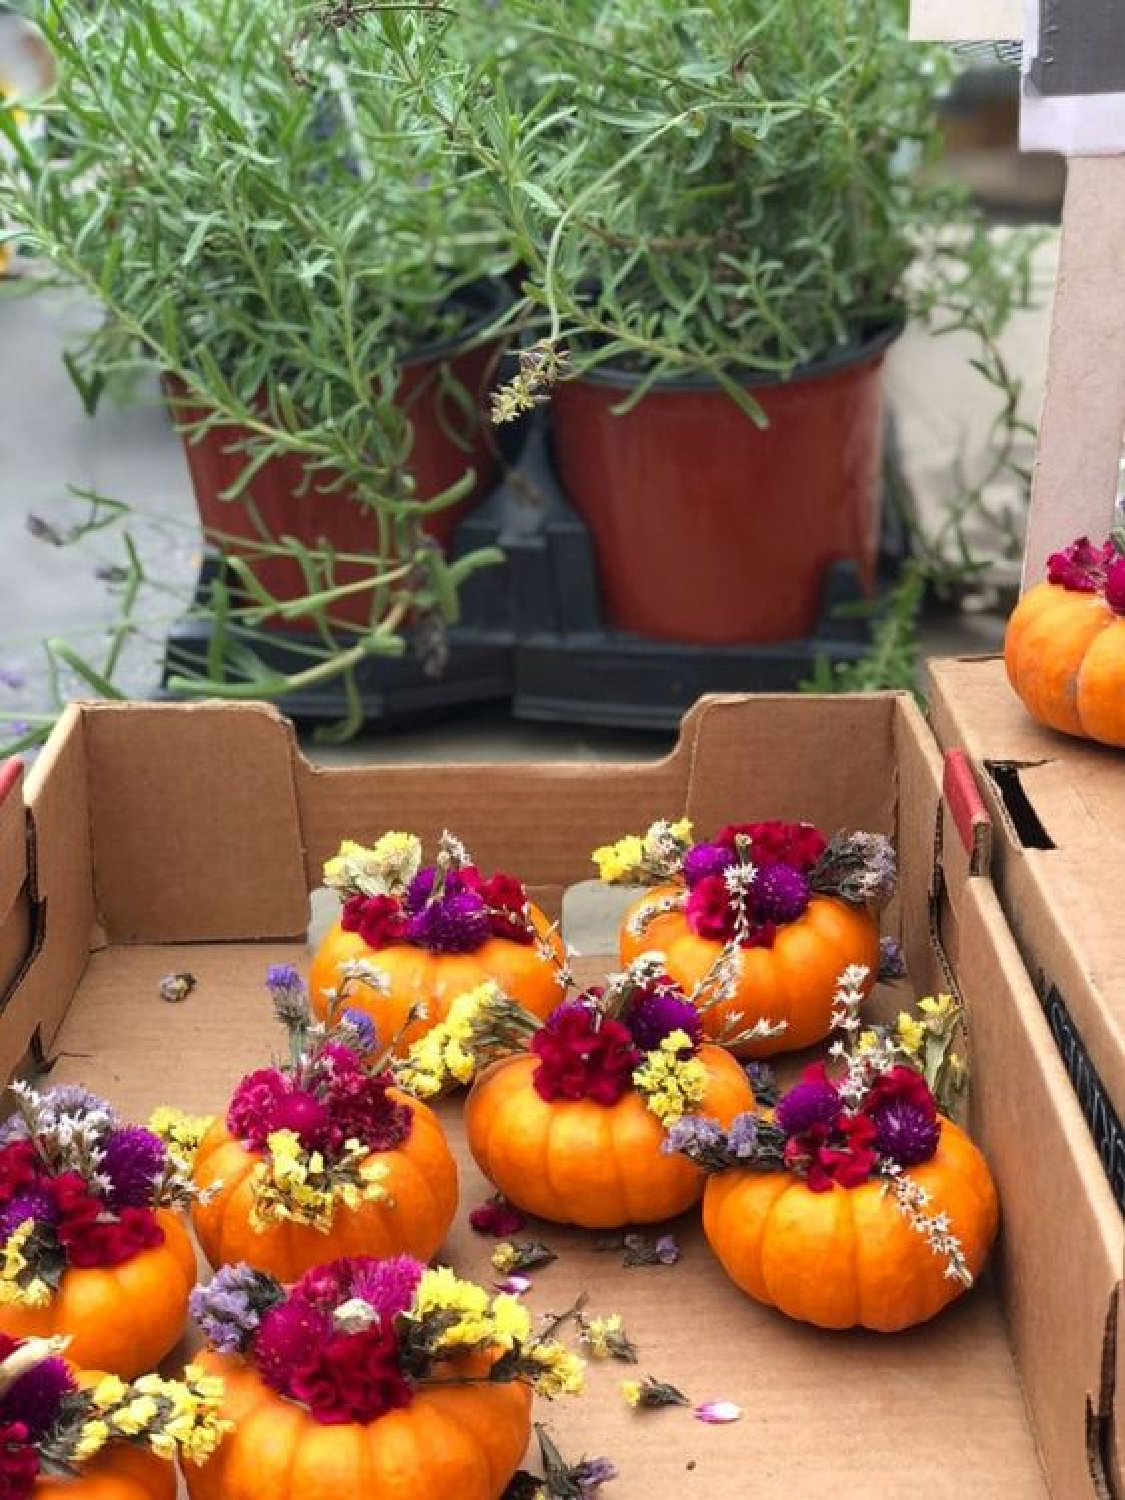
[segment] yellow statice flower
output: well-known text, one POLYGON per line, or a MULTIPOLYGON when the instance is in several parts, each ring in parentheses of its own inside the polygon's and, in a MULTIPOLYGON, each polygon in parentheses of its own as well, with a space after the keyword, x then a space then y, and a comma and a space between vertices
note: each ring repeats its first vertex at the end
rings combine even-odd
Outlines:
POLYGON ((337 854, 323 865, 323 884, 344 893, 370 896, 402 894, 421 866, 422 850, 421 842, 415 835, 397 831, 390 831, 381 836, 372 847, 367 847, 349 839, 343 841, 337 854))
POLYGON ((529 1340, 531 1332, 531 1320, 529 1312, 515 1295, 504 1293, 495 1298, 492 1305, 493 1335, 496 1344, 505 1350, 510 1349, 516 1344, 524 1344, 529 1340))
POLYGON ((684 1030, 677 1029, 663 1039, 659 1049, 646 1053, 644 1061, 633 1073, 633 1083, 645 1097, 647 1106, 667 1128, 701 1104, 706 1094, 708 1077, 704 1064, 696 1057, 680 1058, 679 1053, 692 1049, 691 1039, 684 1030))
POLYGON ((625 1335, 623 1320, 620 1314, 613 1314, 607 1317, 591 1319, 585 1325, 583 1333, 589 1353, 595 1358, 606 1359, 614 1356, 612 1344, 621 1341, 625 1335))
POLYGON ((624 1381, 621 1386, 621 1392, 625 1401, 630 1407, 638 1408, 641 1400, 642 1390, 640 1381, 624 1381))
POLYGON ((899 1013, 896 1025, 896 1034, 899 1044, 906 1053, 915 1058, 920 1055, 924 1046, 927 1030, 925 1023, 904 1011, 899 1013))
POLYGON ((103 1419, 93 1419, 83 1424, 78 1441, 73 1451, 73 1457, 81 1463, 97 1455, 110 1439, 111 1433, 108 1425, 103 1419))
POLYGON ((517 1263, 519 1258, 518 1251, 510 1242, 501 1241, 495 1247, 490 1258, 492 1266, 503 1274, 508 1274, 517 1263))
POLYGON ((118 1406, 126 1400, 129 1386, 117 1375, 105 1375, 91 1391, 91 1396, 95 1406, 102 1411, 118 1406))
POLYGON ((532 1386, 537 1394, 549 1400, 566 1395, 579 1394, 583 1389, 585 1381, 585 1363, 580 1357, 553 1340, 530 1345, 524 1352, 525 1365, 529 1368, 532 1386))
POLYGON ((413 1315, 420 1320, 434 1313, 458 1313, 458 1320, 443 1332, 435 1348, 442 1351, 460 1347, 471 1347, 490 1341, 495 1326, 489 1315, 489 1297, 484 1289, 460 1278, 447 1268, 440 1267, 425 1271, 420 1281, 414 1298, 413 1315))
POLYGON ((643 839, 635 835, 628 835, 611 844, 599 847, 593 851, 592 858, 598 869, 599 878, 606 883, 632 883, 640 879, 642 863, 645 855, 645 845, 643 839))
POLYGON ((492 1007, 505 998, 501 989, 494 981, 489 981, 457 996, 452 1002, 445 1019, 412 1045, 405 1059, 396 1066, 396 1080, 403 1089, 422 1099, 433 1097, 442 1091, 451 1080, 464 1084, 471 1083, 478 1066, 476 1047, 482 1044, 488 1030, 489 1014, 492 1007))
POLYGON ((950 994, 941 993, 936 996, 924 998, 918 1001, 917 1008, 926 1019, 927 1028, 939 1032, 945 1031, 958 1014, 959 1006, 950 994))
POLYGON ((110 1424, 115 1431, 126 1436, 135 1436, 148 1429, 158 1415, 160 1408, 151 1395, 140 1395, 125 1405, 119 1407, 109 1416, 110 1424))
POLYGON ((26 1282, 19 1280, 30 1267, 24 1251, 35 1229, 35 1221, 29 1218, 20 1223, 8 1237, 0 1254, 0 1305, 17 1305, 29 1307, 44 1307, 50 1302, 53 1294, 50 1286, 38 1276, 26 1282))
POLYGON ((260 1233, 270 1224, 288 1221, 325 1230, 332 1228, 338 1203, 354 1209, 364 1202, 381 1202, 393 1207, 393 1201, 383 1184, 388 1168, 357 1139, 347 1140, 337 1161, 330 1168, 321 1152, 306 1150, 296 1133, 288 1129, 271 1132, 267 1139, 268 1159, 259 1163, 252 1178, 253 1202, 250 1217, 251 1227, 260 1233))
POLYGON ((190 1174, 196 1151, 215 1121, 214 1116, 192 1116, 170 1106, 162 1106, 153 1112, 149 1120, 149 1128, 166 1142, 172 1162, 184 1172, 190 1174))

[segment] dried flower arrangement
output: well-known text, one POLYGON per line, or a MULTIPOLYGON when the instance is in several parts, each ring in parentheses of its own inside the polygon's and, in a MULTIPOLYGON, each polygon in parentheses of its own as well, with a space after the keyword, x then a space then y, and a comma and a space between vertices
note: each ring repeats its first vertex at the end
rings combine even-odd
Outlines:
POLYGON ((465 1106, 467 1140, 482 1171, 512 1203, 548 1219, 594 1227, 658 1221, 683 1211, 700 1197, 702 1175, 659 1151, 667 1127, 687 1111, 704 1106, 725 1120, 753 1104, 753 1091, 742 1068, 725 1050, 704 1042, 701 1006, 666 977, 660 955, 645 955, 598 987, 562 1004, 541 1020, 491 982, 456 998, 445 1020, 414 1045, 396 1071, 405 1089, 427 1098, 450 1083, 475 1081, 465 1106))
POLYGON ((918 1018, 902 1013, 895 1027, 863 1027, 859 1014, 868 975, 852 967, 840 976, 833 1024, 843 1035, 830 1048, 828 1060, 808 1066, 771 1113, 755 1110, 740 1114, 728 1126, 699 1114, 684 1117, 671 1128, 664 1150, 683 1154, 712 1174, 704 1195, 704 1230, 727 1274, 750 1295, 798 1319, 831 1328, 861 1327, 894 1332, 929 1319, 974 1282, 995 1236, 998 1216, 996 1190, 983 1157, 965 1134, 941 1111, 964 1082, 964 1066, 951 1046, 960 1013, 948 995, 920 1001, 918 1018))
POLYGON ((73 1085, 39 1093, 19 1081, 10 1087, 16 1110, 0 1132, 0 1332, 14 1338, 67 1336, 75 1364, 130 1378, 154 1367, 178 1341, 186 1325, 188 1293, 195 1280, 195 1256, 179 1212, 197 1199, 198 1191, 162 1138, 144 1127, 123 1123, 107 1101, 73 1085))
POLYGON ((182 1382, 147 1373, 129 1384, 114 1375, 89 1376, 77 1373, 64 1357, 66 1339, 15 1340, 0 1334, 0 1493, 8 1500, 57 1500, 125 1494, 169 1500, 177 1493, 173 1462, 178 1457, 195 1466, 207 1462, 230 1426, 218 1414, 223 1395, 222 1382, 189 1364, 182 1382))
POLYGON ((211 1465, 187 1477, 192 1500, 218 1500, 232 1489, 256 1500, 286 1500, 306 1462, 332 1474, 342 1495, 355 1493, 355 1475, 362 1472, 369 1493, 408 1493, 415 1500, 444 1495, 497 1493, 514 1474, 528 1444, 531 1391, 549 1399, 582 1389, 584 1362, 548 1333, 536 1334, 529 1313, 516 1296, 496 1294, 404 1255, 383 1261, 362 1255, 314 1267, 290 1288, 244 1264, 225 1268, 193 1295, 193 1310, 212 1348, 199 1361, 209 1373, 223 1375, 227 1393, 223 1412, 235 1425, 211 1465))
POLYGON ((441 1127, 428 1107, 397 1090, 389 1064, 392 1044, 379 1050, 369 1015, 347 1003, 353 979, 346 975, 325 1021, 313 1020, 306 988, 293 967, 277 964, 267 969, 266 983, 289 1038, 289 1061, 247 1074, 235 1089, 224 1119, 211 1123, 195 1151, 192 1176, 205 1195, 192 1212, 201 1247, 213 1265, 242 1260, 289 1281, 328 1256, 362 1250, 391 1254, 407 1251, 428 1257, 440 1246, 455 1213, 458 1194, 456 1169, 441 1127))
POLYGON ((1050 728, 1125 749, 1125 530, 1116 530, 1101 547, 1084 537, 1048 558, 1047 581, 1029 590, 1014 610, 1007 627, 1004 653, 1009 682, 1033 718, 1050 728))
POLYGON ((378 979, 356 986, 351 1003, 366 1010, 383 1036, 402 1032, 405 1043, 413 1040, 444 1017, 451 998, 491 978, 536 1014, 545 1014, 564 994, 568 980, 565 950, 553 925, 528 899, 522 884, 506 873, 483 876, 460 841, 445 831, 432 864, 424 865, 422 842, 410 833, 388 832, 369 848, 347 841, 324 868, 324 883, 341 894, 342 913, 319 946, 309 974, 313 1008, 323 1016, 339 983, 340 965, 361 957, 374 961, 378 979))
POLYGON ((661 950, 669 976, 688 990, 700 984, 708 973, 724 975, 724 1000, 708 1009, 707 1031, 714 1037, 737 1015, 746 1027, 770 1021, 774 1028, 746 1038, 736 1049, 756 1057, 812 1045, 829 1034, 836 976, 849 964, 862 965, 873 975, 880 958, 878 914, 895 890, 897 871, 893 847, 882 834, 837 832, 830 840, 811 824, 775 822, 725 825, 711 840, 694 843, 692 823, 657 820, 644 835, 631 835, 593 851, 601 879, 610 883, 656 886, 627 912, 620 934, 621 956, 626 962, 646 950, 661 950))

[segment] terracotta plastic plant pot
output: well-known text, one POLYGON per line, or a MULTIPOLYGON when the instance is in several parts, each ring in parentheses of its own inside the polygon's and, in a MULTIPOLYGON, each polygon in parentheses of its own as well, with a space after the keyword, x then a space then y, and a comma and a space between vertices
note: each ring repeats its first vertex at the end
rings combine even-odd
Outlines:
MULTIPOLYGON (((199 440, 184 439, 184 448, 203 530, 229 553, 246 556, 261 584, 277 598, 294 599, 308 592, 299 564, 289 556, 261 557, 254 546, 241 547, 238 542, 259 543, 292 535, 313 547, 323 538, 339 552, 372 554, 377 549, 377 530, 371 511, 343 491, 329 492, 322 483, 305 485, 304 461, 294 455, 276 458, 263 465, 242 495, 231 501, 220 498, 247 464, 246 453, 234 447, 250 434, 236 426, 210 428, 199 440)), ((398 400, 413 425, 414 442, 409 466, 420 499, 429 499, 448 489, 471 468, 476 483, 466 498, 427 517, 423 529, 444 547, 450 542, 458 522, 491 487, 499 467, 487 427, 486 400, 497 366, 498 341, 462 348, 494 319, 512 295, 502 282, 485 282, 466 291, 474 317, 456 340, 424 347, 403 360, 398 400), (477 412, 467 412, 445 389, 449 376, 477 398, 477 412)), ((367 622, 371 596, 364 592, 342 599, 332 610, 332 618, 359 626, 367 622)), ((335 580, 342 585, 359 581, 371 569, 356 563, 338 565, 335 580)), ((201 420, 203 409, 186 404, 180 408, 181 421, 201 420)), ((169 380, 166 387, 173 401, 184 393, 182 387, 169 380)), ((286 621, 286 628, 301 628, 302 621, 286 621)))
POLYGON ((195 1253, 180 1214, 160 1208, 155 1215, 165 1235, 165 1242, 116 1266, 66 1269, 56 1294, 44 1307, 26 1307, 13 1304, 0 1307, 0 1331, 16 1339, 60 1336, 70 1338, 66 1357, 79 1367, 106 1371, 129 1381, 157 1367, 179 1341, 188 1322, 188 1297, 195 1280, 195 1253))
POLYGON ((750 388, 770 420, 761 430, 717 384, 689 380, 659 384, 628 413, 614 415, 640 377, 606 368, 560 386, 553 397, 555 455, 565 491, 593 533, 608 624, 653 639, 721 645, 785 640, 809 634, 818 620, 825 572, 835 560, 854 559, 868 590, 874 587, 883 447, 881 364, 898 328, 886 330, 847 354, 806 367, 787 382, 756 383, 750 388))
POLYGON ((480 1380, 488 1365, 466 1359, 450 1369, 478 1379, 476 1383, 436 1384, 419 1389, 410 1404, 364 1424, 321 1425, 303 1408, 268 1389, 252 1366, 237 1358, 205 1351, 197 1361, 209 1374, 223 1377, 225 1388, 223 1415, 235 1424, 212 1459, 201 1467, 186 1466, 184 1475, 190 1500, 295 1500, 332 1497, 344 1500, 399 1496, 404 1500, 499 1500, 523 1457, 530 1437, 530 1391, 519 1381, 491 1384, 480 1380))

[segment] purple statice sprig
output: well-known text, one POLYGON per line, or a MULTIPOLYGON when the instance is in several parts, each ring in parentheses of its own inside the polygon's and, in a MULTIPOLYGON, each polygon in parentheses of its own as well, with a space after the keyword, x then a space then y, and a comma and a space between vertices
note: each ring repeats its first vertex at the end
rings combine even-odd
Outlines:
POLYGON ((221 1267, 206 1286, 197 1286, 190 1295, 189 1309, 211 1346, 221 1353, 245 1353, 257 1332, 265 1313, 286 1299, 285 1288, 272 1277, 243 1262, 221 1267))
POLYGON ((670 1266, 678 1263, 682 1252, 676 1237, 669 1233, 659 1236, 654 1236, 637 1232, 624 1232, 604 1235, 595 1240, 593 1247, 598 1252, 620 1252, 622 1256, 622 1265, 626 1268, 663 1265, 670 1266))
POLYGON ((725 1131, 717 1120, 699 1115, 686 1115, 669 1127, 661 1149, 667 1154, 681 1153, 709 1172, 715 1173, 734 1168, 768 1171, 784 1169, 787 1133, 779 1123, 756 1111, 747 1111, 735 1117, 725 1131))
POLYGON ((501 1500, 601 1500, 602 1486, 619 1477, 615 1464, 605 1457, 585 1458, 574 1464, 569 1462, 540 1425, 536 1424, 535 1429, 539 1445, 543 1479, 525 1470, 518 1471, 505 1490, 501 1500))
POLYGON ((853 905, 880 909, 889 901, 897 885, 897 860, 892 843, 882 834, 863 832, 836 832, 809 875, 809 883, 813 892, 836 897, 853 905))

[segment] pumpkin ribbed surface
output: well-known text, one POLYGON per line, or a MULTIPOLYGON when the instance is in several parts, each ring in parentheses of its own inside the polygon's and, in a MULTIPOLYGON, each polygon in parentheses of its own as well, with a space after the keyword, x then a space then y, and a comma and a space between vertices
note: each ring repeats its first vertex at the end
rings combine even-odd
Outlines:
POLYGON ((32 1493, 33 1500, 175 1500, 177 1485, 175 1465, 141 1448, 120 1443, 112 1445, 82 1467, 81 1478, 39 1479, 32 1493))
MULTIPOLYGON (((402 1051, 445 1018, 452 1000, 490 980, 536 1015, 543 1017, 565 997, 557 965, 540 954, 536 946, 493 937, 470 953, 437 953, 406 943, 372 950, 358 933, 344 931, 337 921, 323 939, 310 966, 309 989, 314 1013, 323 1020, 327 1007, 324 990, 337 987, 339 963, 363 957, 386 974, 390 989, 385 995, 358 981, 349 988, 347 1005, 366 1011, 376 1026, 380 1039, 387 1043, 399 1030, 412 1006, 424 1004, 427 1015, 411 1024, 397 1050, 402 1051)), ((561 963, 566 950, 543 913, 533 906, 529 910, 535 928, 561 963)))
MULTIPOLYGON (((878 1178, 851 1189, 837 1186, 820 1194, 811 1191, 798 1177, 786 1172, 762 1173, 731 1171, 710 1178, 704 1196, 703 1220, 706 1237, 731 1279, 751 1296, 797 1319, 832 1329, 860 1327, 890 1333, 928 1320, 964 1290, 961 1283, 945 1275, 946 1263, 911 1224, 878 1178)), ((959 1127, 943 1119, 937 1152, 931 1160, 910 1169, 909 1176, 932 1193, 927 1213, 946 1212, 973 1276, 980 1271, 997 1230, 998 1208, 995 1189, 983 1156, 959 1127)))
POLYGON ((372 1154, 386 1169, 382 1182, 394 1204, 371 1201, 352 1209, 338 1204, 331 1230, 288 1222, 275 1223, 258 1232, 251 1227, 252 1179, 261 1157, 232 1138, 223 1121, 216 1121, 201 1143, 194 1162, 193 1179, 202 1188, 221 1182, 220 1190, 207 1202, 193 1204, 192 1218, 200 1245, 212 1267, 244 1260, 284 1282, 292 1282, 314 1265, 348 1255, 390 1256, 406 1252, 426 1261, 438 1250, 452 1222, 458 1204, 458 1174, 443 1131, 432 1109, 392 1088, 387 1098, 408 1103, 412 1112, 411 1132, 400 1147, 372 1154))
MULTIPOLYGON (((210 1374, 221 1375, 225 1383, 223 1414, 236 1424, 208 1465, 184 1471, 190 1500, 358 1500, 385 1496, 403 1500, 498 1500, 524 1456, 530 1433, 530 1392, 521 1382, 421 1387, 408 1407, 393 1411, 367 1424, 321 1425, 306 1410, 271 1391, 245 1361, 207 1351, 197 1362, 210 1374)), ((485 1365, 465 1363, 464 1373, 482 1372, 485 1365)))
MULTIPOLYGON (((874 979, 879 959, 878 921, 870 913, 833 897, 814 896, 802 918, 778 928, 773 947, 742 948, 740 974, 734 997, 708 1010, 703 1017, 707 1036, 721 1037, 725 1021, 738 1012, 738 1030, 762 1020, 787 1022, 786 1030, 777 1036, 737 1047, 739 1054, 761 1057, 811 1046, 829 1034, 837 982, 842 971, 851 964, 866 965, 874 979)), ((692 931, 682 910, 656 916, 639 936, 629 930, 632 918, 648 904, 677 893, 680 888, 668 885, 646 893, 627 913, 620 934, 621 958, 627 964, 645 951, 656 950, 666 955, 666 972, 684 991, 691 991, 711 969, 723 946, 718 940, 701 937, 692 931)))
MULTIPOLYGON (((663 1154, 664 1127, 633 1089, 611 1107, 589 1100, 547 1102, 538 1095, 531 1080, 539 1059, 523 1053, 492 1066, 474 1084, 466 1103, 465 1121, 468 1144, 484 1175, 518 1207, 551 1221, 600 1228, 661 1221, 683 1212, 700 1198, 704 1181, 702 1170, 682 1156, 663 1154)), ((740 1065, 723 1050, 704 1044, 699 1055, 709 1074, 708 1091, 697 1112, 718 1118, 725 1127, 738 1114, 754 1107, 753 1091, 740 1065)))
POLYGON ((1115 612, 1100 595, 1076 592, 1056 584, 1042 583, 1029 590, 1010 617, 1005 635, 1004 656, 1009 681, 1032 718, 1051 729, 1125 749, 1125 617, 1115 612))
POLYGON ((56 1294, 45 1308, 0 1305, 0 1330, 14 1338, 69 1336, 67 1358, 79 1367, 100 1369, 129 1380, 156 1367, 179 1341, 187 1325, 189 1293, 196 1277, 195 1253, 181 1218, 171 1210, 156 1210, 156 1217, 165 1234, 164 1244, 144 1251, 118 1266, 67 1269, 56 1294))

